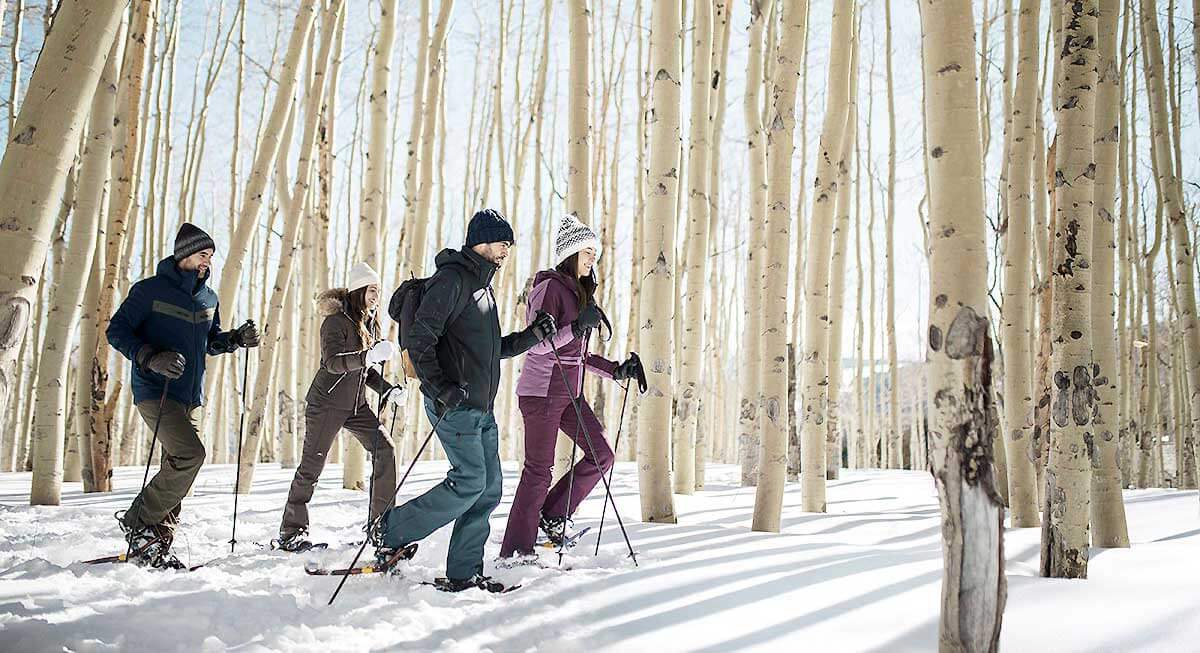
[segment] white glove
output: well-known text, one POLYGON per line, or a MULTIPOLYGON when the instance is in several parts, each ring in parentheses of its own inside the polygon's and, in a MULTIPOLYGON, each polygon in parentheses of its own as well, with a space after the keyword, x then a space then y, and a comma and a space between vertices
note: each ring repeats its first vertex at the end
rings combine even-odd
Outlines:
POLYGON ((395 344, 390 341, 385 340, 381 340, 366 351, 365 360, 367 365, 373 365, 385 362, 391 359, 397 353, 397 348, 395 344))
POLYGON ((406 385, 402 383, 393 386, 384 394, 383 400, 395 406, 400 406, 406 399, 406 385))

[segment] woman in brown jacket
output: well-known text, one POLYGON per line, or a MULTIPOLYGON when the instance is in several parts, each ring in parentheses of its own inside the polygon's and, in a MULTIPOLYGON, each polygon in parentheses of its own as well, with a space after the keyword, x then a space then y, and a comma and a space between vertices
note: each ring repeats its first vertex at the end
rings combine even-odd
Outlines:
POLYGON ((403 401, 404 385, 389 385, 380 372, 382 365, 396 353, 395 344, 381 338, 376 313, 380 297, 380 277, 367 263, 358 263, 352 268, 347 288, 328 289, 317 297, 317 310, 324 318, 320 329, 321 363, 306 395, 306 428, 302 456, 289 491, 276 548, 298 553, 317 546, 306 538, 309 521, 307 506, 333 443, 340 429, 345 429, 373 454, 370 517, 374 517, 391 507, 395 478, 394 450, 378 418, 367 402, 364 387, 369 386, 386 402, 397 405, 403 401))

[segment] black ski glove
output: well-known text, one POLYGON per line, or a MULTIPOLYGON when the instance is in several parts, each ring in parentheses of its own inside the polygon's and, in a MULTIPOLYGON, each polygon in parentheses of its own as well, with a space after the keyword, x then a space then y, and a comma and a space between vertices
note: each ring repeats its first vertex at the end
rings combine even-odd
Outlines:
POLYGON ((576 319, 571 325, 573 335, 577 338, 582 337, 589 329, 596 328, 601 322, 603 318, 603 314, 597 304, 593 303, 589 303, 580 313, 576 319))
POLYGON ((534 319, 526 330, 529 333, 539 342, 543 341, 555 335, 557 330, 553 316, 545 311, 538 311, 534 319))
POLYGON ((253 320, 248 320, 232 332, 231 337, 232 343, 239 347, 254 348, 260 346, 260 334, 258 329, 253 320))
POLYGON ((466 387, 458 385, 449 385, 442 390, 435 399, 435 403, 440 407, 439 415, 443 415, 457 407, 467 398, 468 392, 466 387))
POLYGON ((638 355, 635 352, 630 354, 626 360, 617 366, 613 373, 613 379, 618 382, 626 380, 632 380, 638 383, 640 392, 644 393, 647 389, 647 383, 643 366, 638 355))
POLYGON ((181 354, 171 351, 162 351, 152 354, 147 351, 145 356, 139 355, 141 361, 139 365, 145 369, 158 374, 168 379, 173 380, 180 378, 186 369, 186 360, 181 354))

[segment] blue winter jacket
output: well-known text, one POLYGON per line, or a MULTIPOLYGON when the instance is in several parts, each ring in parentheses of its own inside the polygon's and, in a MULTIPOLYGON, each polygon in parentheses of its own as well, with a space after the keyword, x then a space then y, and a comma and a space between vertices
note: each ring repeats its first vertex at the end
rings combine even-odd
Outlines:
POLYGON ((166 378, 141 366, 155 353, 171 350, 180 354, 187 360, 183 376, 169 383, 168 397, 189 407, 201 405, 203 401, 203 387, 206 356, 233 352, 237 347, 232 337, 233 332, 221 332, 217 295, 207 284, 207 276, 199 280, 197 271, 185 272, 179 270, 173 257, 167 257, 158 263, 155 276, 136 282, 114 315, 106 332, 108 342, 132 362, 132 390, 135 402, 160 399, 166 378), (140 357, 143 347, 151 348, 140 357))

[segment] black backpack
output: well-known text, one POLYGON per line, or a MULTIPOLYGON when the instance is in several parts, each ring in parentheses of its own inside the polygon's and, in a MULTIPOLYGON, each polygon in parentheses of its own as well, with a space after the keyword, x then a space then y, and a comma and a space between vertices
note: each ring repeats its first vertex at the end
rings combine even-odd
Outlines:
POLYGON ((391 318, 399 324, 399 341, 401 352, 401 363, 405 376, 411 378, 416 378, 415 369, 408 354, 409 338, 408 334, 425 292, 425 285, 429 278, 417 278, 413 277, 403 282, 393 293, 389 301, 388 313, 391 318))
MULTIPOLYGON (((412 277, 401 284, 393 293, 389 301, 388 314, 399 326, 399 344, 401 351, 401 363, 405 376, 409 378, 418 378, 415 369, 408 352, 409 346, 409 334, 425 293, 427 283, 431 277, 420 278, 412 277)), ((455 311, 455 317, 461 312, 461 308, 455 311)))

